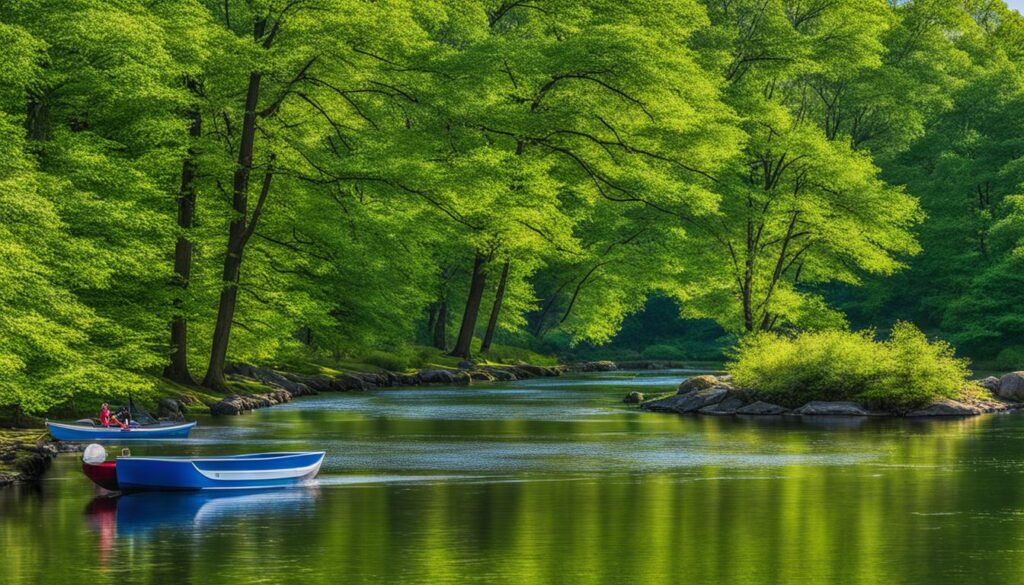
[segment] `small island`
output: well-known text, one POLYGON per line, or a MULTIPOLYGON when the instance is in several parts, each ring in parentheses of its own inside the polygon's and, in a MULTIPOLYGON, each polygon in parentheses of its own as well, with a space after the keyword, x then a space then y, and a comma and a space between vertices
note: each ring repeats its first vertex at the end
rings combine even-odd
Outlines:
POLYGON ((887 340, 876 340, 872 331, 856 332, 832 331, 806 332, 790 336, 765 334, 749 337, 741 342, 726 366, 727 374, 695 376, 682 381, 675 394, 643 402, 639 396, 628 395, 625 402, 639 402, 641 409, 649 411, 719 415, 896 416, 919 417, 932 416, 968 416, 1017 409, 1024 398, 1024 372, 1013 372, 998 378, 992 376, 977 380, 970 379, 968 360, 954 357, 954 348, 944 341, 931 341, 910 323, 897 323, 887 340))

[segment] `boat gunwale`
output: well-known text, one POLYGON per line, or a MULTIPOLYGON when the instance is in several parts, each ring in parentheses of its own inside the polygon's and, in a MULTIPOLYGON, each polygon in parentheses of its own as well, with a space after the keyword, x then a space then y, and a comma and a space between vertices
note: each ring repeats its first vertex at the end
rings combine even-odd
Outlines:
POLYGON ((181 423, 142 425, 135 427, 124 428, 98 425, 91 426, 79 425, 72 423, 63 423, 52 421, 45 421, 47 426, 53 426, 64 429, 78 431, 94 431, 116 433, 165 431, 170 430, 175 430, 187 427, 195 427, 198 421, 189 421, 181 423))
POLYGON ((127 460, 146 461, 192 462, 199 461, 201 462, 212 461, 265 461, 290 458, 313 455, 320 455, 322 459, 326 453, 325 451, 310 451, 306 452, 279 452, 244 454, 225 456, 130 456, 117 456, 115 461, 127 460))

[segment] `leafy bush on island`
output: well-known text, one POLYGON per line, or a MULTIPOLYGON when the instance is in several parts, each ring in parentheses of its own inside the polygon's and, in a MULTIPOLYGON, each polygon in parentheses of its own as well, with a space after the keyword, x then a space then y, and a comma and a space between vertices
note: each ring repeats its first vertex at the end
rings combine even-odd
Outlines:
POLYGON ((806 332, 791 336, 762 333, 741 341, 726 367, 737 385, 751 390, 757 399, 796 408, 812 400, 840 401, 845 400, 855 401, 873 408, 902 412, 941 398, 960 399, 970 390, 968 360, 954 357, 953 347, 944 341, 930 341, 913 324, 902 322, 895 325, 888 340, 877 341, 872 330, 858 332, 840 331, 806 332))

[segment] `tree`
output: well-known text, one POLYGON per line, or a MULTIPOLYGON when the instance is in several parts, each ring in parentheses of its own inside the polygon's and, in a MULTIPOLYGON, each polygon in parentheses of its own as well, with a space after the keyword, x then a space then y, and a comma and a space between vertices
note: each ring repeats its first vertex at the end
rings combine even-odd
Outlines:
POLYGON ((879 1, 876 12, 865 11, 862 2, 835 2, 788 6, 755 1, 708 7, 718 33, 708 35, 703 51, 722 50, 723 76, 730 82, 725 96, 741 115, 749 138, 743 151, 715 181, 722 200, 717 214, 702 218, 682 218, 694 234, 701 234, 684 251, 694 267, 686 281, 672 291, 688 317, 713 316, 729 331, 757 332, 782 326, 825 327, 842 323, 843 318, 809 287, 833 281, 858 284, 863 274, 891 274, 902 266, 900 258, 918 251, 910 229, 922 219, 915 198, 881 180, 869 152, 854 149, 857 141, 840 113, 828 107, 836 97, 821 89, 822 84, 838 86, 880 65, 886 6, 879 1))

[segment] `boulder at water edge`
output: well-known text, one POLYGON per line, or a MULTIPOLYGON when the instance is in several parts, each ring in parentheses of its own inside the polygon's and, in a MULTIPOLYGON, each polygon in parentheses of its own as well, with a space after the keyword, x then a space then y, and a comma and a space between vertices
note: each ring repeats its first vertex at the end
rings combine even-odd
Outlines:
POLYGON ((1000 378, 997 394, 1000 398, 1018 402, 1024 401, 1024 371, 1017 371, 1005 375, 1000 378))
POLYGON ((911 417, 934 416, 971 416, 983 413, 984 409, 975 406, 948 399, 942 399, 923 408, 906 413, 906 416, 911 417))
POLYGON ((736 414, 745 415, 781 415, 789 412, 789 409, 782 406, 761 401, 757 401, 737 409, 736 414))
POLYGON ((812 401, 795 410, 794 413, 804 415, 843 416, 868 416, 884 414, 871 411, 859 404, 847 401, 812 401))
POLYGON ((624 403, 633 404, 638 404, 643 402, 644 396, 641 392, 635 391, 630 391, 627 395, 623 400, 624 403))
POLYGON ((685 394, 693 391, 707 389, 720 385, 718 378, 712 375, 699 375, 687 379, 680 383, 677 389, 677 394, 685 394))

